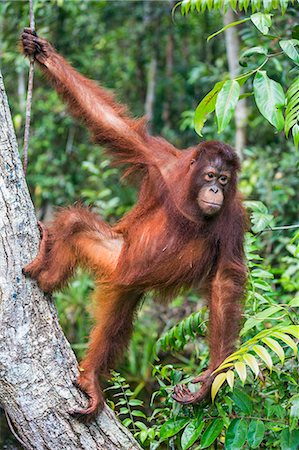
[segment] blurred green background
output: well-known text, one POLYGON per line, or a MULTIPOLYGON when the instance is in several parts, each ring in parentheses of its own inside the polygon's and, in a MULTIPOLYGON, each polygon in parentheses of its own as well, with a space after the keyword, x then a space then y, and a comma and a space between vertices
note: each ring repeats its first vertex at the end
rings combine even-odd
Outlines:
MULTIPOLYGON (((227 42, 223 35, 208 42, 207 37, 223 26, 223 15, 219 12, 207 12, 182 16, 179 11, 173 14, 174 1, 49 1, 37 0, 35 4, 35 16, 37 32, 51 41, 60 53, 66 57, 81 73, 116 91, 119 100, 124 101, 135 116, 149 115, 151 133, 161 134, 181 149, 196 144, 200 140, 193 128, 193 114, 198 103, 214 85, 228 74, 227 42)), ((36 67, 35 73, 27 180, 38 218, 45 221, 50 219, 56 207, 68 205, 80 200, 93 207, 111 224, 118 220, 134 204, 135 189, 122 181, 118 169, 109 167, 109 162, 100 147, 92 144, 85 129, 72 119, 54 91, 36 67)), ((240 150, 242 165, 240 188, 246 199, 263 201, 277 226, 298 223, 298 151, 262 117, 255 105, 253 98, 250 94, 246 99, 246 118, 242 131, 245 144, 240 150)), ((132 342, 125 359, 117 369, 129 383, 135 398, 140 397, 144 404, 146 417, 151 415, 155 406, 149 406, 152 393, 159 388, 158 380, 151 372, 155 363, 153 350, 159 336, 182 319, 200 310, 206 321, 206 311, 196 293, 192 292, 188 295, 175 299, 170 307, 158 305, 149 296, 139 313, 132 342)), ((0 3, 0 64, 21 152, 23 139, 28 66, 28 61, 18 52, 18 40, 23 27, 28 26, 29 14, 27 1, 5 1, 0 3)), ((295 230, 281 230, 274 232, 265 232, 254 242, 264 260, 264 264, 276 278, 271 287, 281 302, 286 303, 297 294, 299 285, 298 264, 294 243, 289 244, 295 230)), ((61 324, 78 357, 84 354, 92 321, 87 300, 93 286, 92 278, 80 270, 77 276, 63 292, 55 294, 61 324)), ((184 351, 162 352, 159 364, 182 368, 190 375, 207 362, 207 346, 199 336, 185 346, 184 351)), ((292 77, 293 64, 291 60, 275 58, 268 65, 267 74, 283 85, 288 85, 292 77)), ((214 119, 209 118, 204 129, 204 139, 220 139, 234 146, 236 131, 234 121, 219 135, 214 119)), ((260 45, 261 38, 257 29, 243 24, 238 30, 237 39, 241 49, 260 45)), ((284 17, 276 13, 275 28, 285 31, 295 25, 299 11, 291 8, 284 17)), ((2 448, 13 448, 11 437, 2 433, 2 448)), ((273 440, 271 446, 262 443, 260 448, 278 448, 273 430, 273 440)), ((204 325, 201 331, 204 335, 206 330, 204 325)), ((219 439, 219 448, 223 447, 219 439)))

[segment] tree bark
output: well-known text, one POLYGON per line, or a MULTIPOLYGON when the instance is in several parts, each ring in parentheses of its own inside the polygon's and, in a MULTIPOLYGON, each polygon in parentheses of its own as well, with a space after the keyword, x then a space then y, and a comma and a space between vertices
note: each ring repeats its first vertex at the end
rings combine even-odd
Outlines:
MULTIPOLYGON (((237 31, 235 27, 232 27, 225 30, 226 49, 229 71, 231 79, 235 78, 239 73, 239 52, 240 48, 239 39, 237 31)), ((246 144, 246 134, 247 110, 246 101, 247 100, 243 99, 238 101, 235 111, 236 136, 235 137, 235 148, 238 155, 242 159, 243 150, 246 144)), ((225 26, 237 20, 234 13, 230 7, 224 16, 224 24, 225 26)))
POLYGON ((61 450, 84 449, 88 450, 99 449, 141 449, 128 431, 121 425, 112 411, 107 406, 96 420, 88 424, 83 424, 68 414, 76 406, 85 404, 86 399, 72 384, 77 375, 78 369, 75 357, 58 323, 57 313, 51 297, 43 294, 34 281, 25 279, 22 273, 22 267, 34 258, 38 250, 39 236, 33 205, 30 199, 17 149, 17 145, 1 75, 0 73, 0 256, 0 405, 9 416, 25 448, 38 450, 42 449, 61 450))

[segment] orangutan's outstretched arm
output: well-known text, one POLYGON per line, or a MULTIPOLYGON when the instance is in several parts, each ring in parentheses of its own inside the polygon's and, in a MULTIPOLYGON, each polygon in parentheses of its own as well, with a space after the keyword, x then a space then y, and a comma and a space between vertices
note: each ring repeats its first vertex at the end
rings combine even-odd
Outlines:
MULTIPOLYGON (((91 132, 96 142, 104 145, 111 150, 111 155, 120 163, 143 164, 158 164, 161 157, 161 146, 156 154, 149 142, 152 138, 146 133, 143 119, 137 120, 131 118, 127 112, 126 107, 116 102, 112 94, 103 89, 93 81, 86 78, 79 73, 60 55, 48 41, 39 37, 29 28, 25 28, 21 38, 22 51, 27 56, 33 56, 52 83, 57 91, 66 101, 73 116, 84 122, 91 132)), ((165 150, 168 154, 169 149, 175 152, 174 148, 165 141, 165 150)))

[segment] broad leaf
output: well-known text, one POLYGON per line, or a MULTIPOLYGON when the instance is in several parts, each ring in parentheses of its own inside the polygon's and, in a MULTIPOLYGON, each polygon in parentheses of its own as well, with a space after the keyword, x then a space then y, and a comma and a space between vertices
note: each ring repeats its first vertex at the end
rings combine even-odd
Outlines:
POLYGON ((287 40, 281 40, 279 43, 280 46, 286 55, 291 59, 298 65, 299 65, 299 51, 298 53, 299 40, 295 39, 291 39, 287 40))
POLYGON ((238 362, 235 363, 235 369, 239 376, 243 384, 245 383, 247 375, 246 366, 243 362, 238 361, 238 362))
POLYGON ((272 336, 275 337, 279 338, 281 340, 291 347, 294 352, 295 355, 297 355, 298 351, 297 345, 296 344, 292 338, 291 338, 286 334, 279 331, 276 331, 272 333, 272 336))
POLYGON ((203 433, 200 444, 202 449, 209 447, 215 440, 221 432, 224 426, 224 423, 222 419, 214 419, 208 426, 204 433, 203 433))
POLYGON ((171 419, 164 423, 161 428, 160 433, 160 440, 164 440, 175 435, 182 429, 186 426, 190 419, 186 418, 181 418, 179 419, 171 419))
POLYGON ((230 424, 227 431, 225 439, 225 449, 228 450, 237 450, 242 449, 247 437, 247 424, 246 420, 234 419, 230 424))
POLYGON ((234 372, 232 370, 228 370, 226 373, 226 378, 227 382, 231 389, 233 389, 234 383, 234 372))
POLYGON ((250 16, 250 18, 253 23, 260 32, 265 35, 266 33, 267 35, 272 24, 271 16, 270 14, 266 14, 259 12, 254 14, 250 16))
POLYGON ((248 365, 255 375, 257 377, 259 373, 259 367, 258 363, 256 359, 252 354, 248 353, 247 353, 243 355, 243 358, 247 365, 248 365))
POLYGON ((181 444, 182 450, 186 450, 190 448, 199 437, 201 433, 205 423, 202 419, 202 415, 200 418, 193 419, 185 428, 181 437, 181 444))
POLYGON ((224 83, 224 80, 215 84, 214 88, 205 96, 199 104, 195 111, 194 120, 195 130, 199 136, 203 136, 202 135, 201 131, 207 118, 208 114, 214 111, 216 103, 216 98, 224 83))
POLYGON ((216 114, 218 126, 218 133, 224 130, 230 120, 232 116, 240 94, 240 87, 239 83, 235 80, 227 80, 224 84, 217 97, 216 104, 216 114))
POLYGON ((211 394, 212 402, 214 402, 215 397, 219 390, 222 385, 226 379, 226 373, 221 373, 217 375, 214 380, 211 389, 211 394))
POLYGON ((273 80, 268 77, 266 71, 258 71, 255 76, 253 84, 255 100, 258 108, 262 115, 280 132, 283 128, 284 124, 284 120, 283 115, 281 110, 285 103, 285 97, 283 89, 281 85, 277 82, 273 80))
POLYGON ((262 339, 262 343, 263 341, 271 350, 277 354, 280 359, 281 363, 284 364, 285 354, 283 349, 279 343, 275 340, 269 337, 267 337, 262 339))
POLYGON ((250 448, 254 448, 252 449, 258 448, 263 439, 265 431, 265 427, 263 422, 260 420, 252 420, 249 425, 248 432, 248 443, 250 446, 250 448))
POLYGON ((283 450, 298 450, 299 436, 299 430, 295 430, 291 431, 287 428, 286 428, 281 432, 280 439, 280 449, 283 450))
POLYGON ((252 400, 249 395, 242 391, 238 389, 234 389, 233 393, 230 394, 230 396, 235 403, 236 405, 239 409, 247 414, 251 414, 253 409, 253 405, 252 400))
POLYGON ((290 430, 297 429, 299 428, 299 394, 293 396, 291 400, 292 406, 291 405, 290 416, 290 430))
POLYGON ((254 345, 252 349, 265 363, 271 372, 273 365, 273 363, 271 357, 265 348, 260 345, 254 345))

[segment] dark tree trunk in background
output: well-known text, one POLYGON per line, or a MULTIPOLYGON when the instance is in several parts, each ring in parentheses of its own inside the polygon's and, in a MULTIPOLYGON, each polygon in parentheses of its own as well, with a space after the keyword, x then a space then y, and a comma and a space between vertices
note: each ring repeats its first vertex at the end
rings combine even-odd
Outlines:
MULTIPOLYGON (((238 33, 236 28, 233 27, 226 30, 225 29, 226 50, 229 70, 231 78, 235 78, 239 73, 239 47, 240 49, 238 33)), ((243 99, 238 102, 235 111, 236 134, 235 141, 235 149, 242 160, 242 152, 246 144, 246 132, 247 112, 246 101, 247 100, 243 99)), ((224 16, 224 26, 238 19, 230 8, 224 16)))
POLYGON ((22 269, 36 254, 39 243, 39 235, 33 206, 30 199, 17 149, 17 145, 1 75, 0 73, 0 258, 0 405, 9 416, 17 433, 28 449, 74 450, 78 449, 95 450, 136 449, 140 448, 131 435, 118 421, 112 411, 107 406, 97 420, 87 425, 81 423, 70 416, 68 412, 76 406, 85 404, 86 398, 71 385, 77 374, 77 363, 74 355, 60 328, 55 307, 51 298, 43 294, 33 281, 24 279, 22 269))

